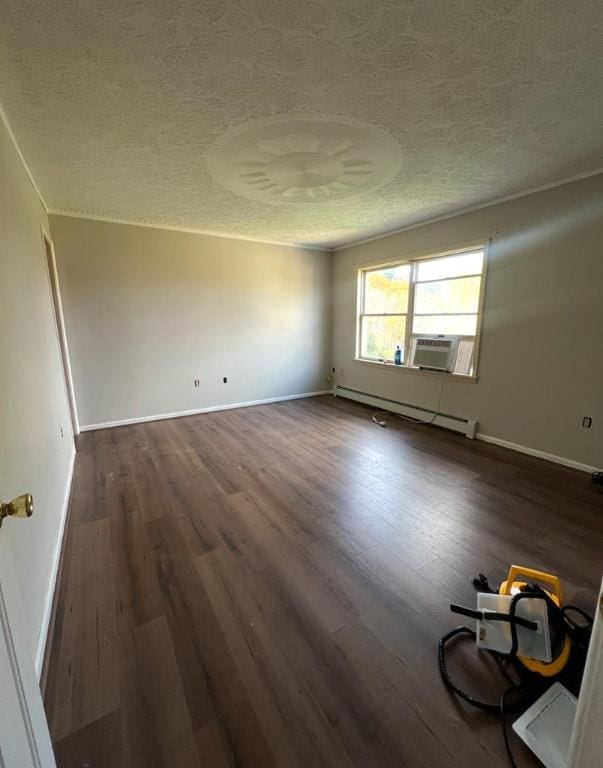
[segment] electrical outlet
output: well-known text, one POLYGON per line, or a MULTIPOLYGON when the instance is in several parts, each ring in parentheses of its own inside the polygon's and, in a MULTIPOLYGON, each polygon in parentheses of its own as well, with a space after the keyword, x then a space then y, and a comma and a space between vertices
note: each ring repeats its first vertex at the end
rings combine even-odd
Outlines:
POLYGON ((225 385, 228 381, 227 377, 223 377, 223 382, 225 385))
POLYGON ((200 385, 200 381, 199 379, 195 379, 194 382, 194 387, 199 387, 200 385))
POLYGON ((592 418, 588 416, 584 416, 582 420, 582 427, 587 429, 591 428, 592 424, 592 418))
POLYGON ((62 427, 60 427, 60 433, 62 439, 64 436, 64 431, 62 427))

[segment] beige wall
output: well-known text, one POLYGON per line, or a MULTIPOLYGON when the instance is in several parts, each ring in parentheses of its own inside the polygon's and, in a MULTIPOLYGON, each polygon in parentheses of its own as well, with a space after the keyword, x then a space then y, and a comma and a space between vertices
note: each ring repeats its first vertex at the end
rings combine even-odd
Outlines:
POLYGON ((432 376, 381 368, 355 361, 357 269, 361 266, 385 262, 420 253, 436 253, 472 242, 492 238, 488 268, 478 382, 445 382, 441 411, 478 420, 480 433, 596 467, 603 467, 603 174, 591 178, 336 252, 333 277, 334 293, 334 357, 339 385, 429 408, 435 407, 440 382, 432 376), (581 428, 583 414, 594 418, 591 430, 581 428))
POLYGON ((331 255, 322 252, 150 228, 51 215, 50 219, 57 260, 79 417, 82 426, 158 415, 323 390, 329 387, 325 379, 330 367, 330 327, 331 255), (200 388, 192 386, 195 378, 200 379, 200 388))
POLYGON ((73 452, 73 441, 52 308, 41 228, 47 229, 46 216, 3 124, 0 119, 0 490, 0 499, 6 500, 25 492, 33 492, 35 507, 34 518, 24 521, 5 521, 0 534, 9 545, 19 582, 29 637, 39 667, 48 612, 65 500, 73 452))

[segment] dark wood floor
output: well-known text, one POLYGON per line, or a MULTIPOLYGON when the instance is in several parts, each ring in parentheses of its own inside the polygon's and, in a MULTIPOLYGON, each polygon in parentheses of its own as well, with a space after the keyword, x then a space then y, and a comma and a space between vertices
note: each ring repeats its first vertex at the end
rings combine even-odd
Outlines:
MULTIPOLYGON (((511 562, 559 572, 569 596, 592 608, 601 573, 603 545, 603 497, 582 474, 433 428, 394 420, 386 431, 371 423, 369 408, 328 396, 83 434, 80 442, 46 693, 46 704, 60 768, 216 768, 224 766, 283 767, 434 768, 458 766, 506 766, 498 721, 453 701, 439 679, 436 656, 437 638, 460 622, 447 610, 451 599, 472 604, 476 597, 467 577, 482 570, 500 581, 511 562)), ((455 672, 484 695, 498 690, 470 647, 459 650, 455 672)), ((522 765, 537 765, 514 741, 522 765)))

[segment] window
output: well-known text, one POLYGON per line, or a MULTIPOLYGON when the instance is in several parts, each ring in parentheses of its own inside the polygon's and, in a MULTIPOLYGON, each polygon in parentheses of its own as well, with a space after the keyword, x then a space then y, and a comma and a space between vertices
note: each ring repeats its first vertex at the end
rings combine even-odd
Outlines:
POLYGON ((358 356, 362 359, 393 363, 396 349, 400 347, 402 364, 410 367, 417 337, 442 335, 458 337, 459 341, 454 372, 461 375, 473 375, 475 367, 476 340, 479 330, 484 261, 484 248, 478 248, 451 255, 414 260, 377 268, 360 269, 360 310, 358 326, 358 356))

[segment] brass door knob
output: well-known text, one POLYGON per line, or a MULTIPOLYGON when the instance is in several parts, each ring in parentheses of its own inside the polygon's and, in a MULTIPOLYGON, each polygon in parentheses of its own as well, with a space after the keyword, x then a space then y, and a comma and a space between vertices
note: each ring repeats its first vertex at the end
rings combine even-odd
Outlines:
POLYGON ((0 502, 0 526, 5 518, 10 516, 11 517, 23 518, 30 517, 33 513, 33 498, 31 494, 24 494, 7 503, 0 502))

